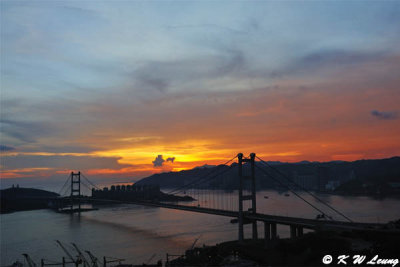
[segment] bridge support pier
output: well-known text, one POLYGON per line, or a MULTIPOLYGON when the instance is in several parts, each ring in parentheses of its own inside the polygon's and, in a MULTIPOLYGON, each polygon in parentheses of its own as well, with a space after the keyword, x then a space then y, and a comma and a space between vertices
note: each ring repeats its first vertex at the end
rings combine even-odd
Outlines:
POLYGON ((238 232, 238 238, 239 242, 243 242, 244 238, 244 234, 243 221, 243 217, 239 215, 238 223, 239 227, 238 232))
POLYGON ((266 222, 264 222, 264 237, 266 245, 270 240, 271 238, 271 224, 266 222))
POLYGON ((303 227, 299 227, 301 226, 297 227, 297 237, 299 237, 303 236, 303 227))
POLYGON ((257 223, 257 221, 254 221, 252 224, 252 236, 253 240, 259 239, 258 238, 257 223))
POLYGON ((303 227, 300 226, 290 225, 290 238, 295 238, 299 237, 303 235, 303 227))
POLYGON ((264 222, 264 238, 266 243, 267 243, 271 240, 273 240, 277 239, 277 224, 275 223, 264 222))
POLYGON ((297 227, 293 225, 290 225, 290 238, 293 239, 297 237, 297 227))
POLYGON ((271 239, 273 240, 277 239, 277 224, 275 223, 271 223, 271 239))

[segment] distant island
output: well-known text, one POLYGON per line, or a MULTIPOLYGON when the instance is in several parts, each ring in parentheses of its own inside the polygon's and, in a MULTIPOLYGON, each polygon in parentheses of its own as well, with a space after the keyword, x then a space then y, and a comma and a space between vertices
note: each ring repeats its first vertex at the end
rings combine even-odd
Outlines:
MULTIPOLYGON (((391 196, 400 197, 400 157, 393 157, 386 159, 360 160, 350 162, 340 161, 322 162, 324 163, 304 161, 297 163, 267 162, 276 170, 266 167, 262 162, 256 162, 257 166, 267 170, 270 175, 279 179, 294 190, 301 190, 303 188, 311 191, 345 195, 368 196, 373 196, 380 197, 391 196), (291 181, 284 180, 280 172, 291 181)), ((219 179, 210 179, 206 184, 202 184, 202 188, 229 190, 233 190, 238 188, 238 173, 237 168, 232 168, 238 163, 234 163, 230 166, 223 165, 215 166, 206 165, 203 167, 197 167, 190 170, 186 170, 175 172, 158 173, 142 179, 134 185, 158 185, 162 188, 177 188, 191 183, 197 179, 202 177, 206 177, 209 173, 225 172, 219 179)), ((287 189, 264 174, 256 170, 256 186, 257 190, 274 189, 279 191, 287 189)))

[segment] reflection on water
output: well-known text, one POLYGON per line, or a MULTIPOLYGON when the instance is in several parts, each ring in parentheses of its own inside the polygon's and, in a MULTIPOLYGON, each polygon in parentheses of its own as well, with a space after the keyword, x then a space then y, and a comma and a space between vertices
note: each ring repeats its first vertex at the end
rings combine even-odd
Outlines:
MULTIPOLYGON (((125 258, 129 263, 144 263, 156 252, 156 259, 165 259, 165 253, 180 254, 190 247, 196 238, 200 237, 197 245, 212 244, 237 238, 237 224, 230 224, 230 218, 168 209, 143 207, 134 205, 123 204, 116 206, 103 206, 99 210, 83 213, 79 215, 60 214, 47 210, 27 211, 1 215, 1 265, 7 265, 18 259, 22 259, 21 254, 26 252, 38 263, 43 258, 54 260, 59 260, 64 255, 55 242, 56 238, 65 243, 75 242, 82 250, 89 250, 98 257, 109 256, 125 258)), ((323 195, 325 201, 337 208, 355 221, 370 222, 385 222, 400 218, 399 200, 390 199, 376 200, 365 197, 347 197, 323 195)), ((276 215, 311 218, 315 218, 317 212, 295 197, 282 195, 272 191, 262 191, 257 193, 257 206, 258 212, 276 215)), ((203 201, 200 205, 207 205, 206 201, 218 201, 207 195, 211 192, 205 191, 199 199, 203 201)), ((278 227, 279 236, 284 237, 289 235, 289 230, 286 226, 278 227)), ((221 192, 229 198, 236 198, 235 192, 221 192)), ((246 227, 246 236, 250 237, 250 227, 246 227)), ((307 197, 314 205, 318 203, 307 197)), ((259 234, 263 232, 260 224, 259 234)), ((338 215, 333 217, 339 219, 338 215)))

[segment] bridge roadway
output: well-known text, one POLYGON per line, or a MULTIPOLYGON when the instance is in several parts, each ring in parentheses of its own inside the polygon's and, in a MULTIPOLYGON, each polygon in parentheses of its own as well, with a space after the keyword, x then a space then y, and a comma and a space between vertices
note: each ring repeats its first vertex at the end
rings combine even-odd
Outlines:
MULTIPOLYGON (((244 212, 244 220, 254 220, 272 224, 279 224, 316 230, 321 229, 344 230, 376 230, 382 227, 385 224, 369 223, 348 222, 340 221, 334 221, 299 218, 283 216, 270 215, 257 213, 253 214, 254 213, 244 212)), ((180 205, 168 203, 158 202, 134 201, 130 201, 127 203, 153 207, 160 207, 164 208, 188 211, 209 214, 224 216, 228 217, 237 218, 239 213, 235 211, 231 211, 201 207, 180 205)))

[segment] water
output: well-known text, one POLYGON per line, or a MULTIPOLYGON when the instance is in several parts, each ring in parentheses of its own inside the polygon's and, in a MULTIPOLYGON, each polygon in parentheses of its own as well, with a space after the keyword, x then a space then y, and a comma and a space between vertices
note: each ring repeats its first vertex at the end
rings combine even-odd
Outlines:
MULTIPOLYGON (((55 240, 59 240, 68 245, 68 250, 73 251, 69 244, 74 241, 82 250, 89 250, 98 257, 109 256, 126 259, 127 263, 142 264, 156 254, 152 262, 161 259, 165 260, 166 253, 175 254, 181 254, 192 245, 195 239, 199 238, 197 245, 210 245, 237 238, 237 224, 230 224, 230 218, 219 216, 159 208, 151 208, 128 204, 123 204, 115 206, 104 206, 97 210, 76 215, 61 214, 46 210, 27 211, 1 215, 1 266, 8 265, 18 259, 22 260, 21 253, 28 253, 37 264, 41 258, 59 261, 64 254, 60 248, 56 245, 55 240)), ((355 221, 368 222, 385 222, 400 218, 400 200, 394 199, 377 200, 366 197, 348 197, 325 195, 319 195, 325 201, 337 208, 355 221)), ((315 218, 317 212, 292 195, 288 197, 273 191, 259 191, 257 195, 257 212, 296 217, 315 218)), ((204 191, 202 195, 200 205, 207 205, 206 201, 212 201, 211 191, 204 191)), ((282 237, 286 237, 290 234, 288 227, 278 225, 278 234, 282 237)), ((226 197, 235 201, 236 193, 219 192, 226 197)), ((250 237, 250 226, 246 226, 245 236, 250 237)), ((259 222, 259 233, 263 233, 262 224, 259 222)), ((234 208, 234 203, 225 205, 234 208)), ((313 204, 319 204, 308 198, 313 204)), ((338 215, 333 217, 339 219, 338 215)))

